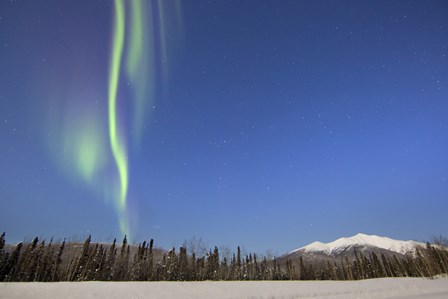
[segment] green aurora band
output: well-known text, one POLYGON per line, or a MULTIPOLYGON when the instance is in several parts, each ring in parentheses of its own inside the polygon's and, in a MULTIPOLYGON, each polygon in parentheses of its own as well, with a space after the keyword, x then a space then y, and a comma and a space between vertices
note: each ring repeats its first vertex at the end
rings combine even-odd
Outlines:
MULTIPOLYGON (((47 144, 50 156, 58 165, 62 174, 72 181, 75 187, 87 187, 94 196, 112 205, 117 215, 120 232, 131 238, 131 227, 137 223, 128 206, 132 185, 130 181, 131 158, 136 158, 145 123, 148 124, 156 96, 156 90, 160 91, 167 82, 168 60, 168 41, 165 34, 176 34, 177 29, 182 27, 180 15, 181 7, 179 1, 167 1, 162 4, 162 0, 113 0, 110 55, 106 69, 93 68, 84 62, 86 58, 77 54, 52 65, 51 80, 47 80, 40 85, 50 91, 48 98, 54 108, 42 112, 46 117, 46 133, 43 137, 47 144), (61 65, 65 65, 65 61, 71 61, 83 67, 64 69, 66 76, 61 76, 61 65), (102 102, 105 93, 107 103, 102 102), (53 82, 49 88, 46 82, 53 82)), ((72 47, 78 46, 74 38, 72 47)))
POLYGON ((144 14, 152 15, 152 7, 144 1, 130 1, 131 8, 130 12, 131 18, 129 29, 130 32, 128 40, 129 45, 126 60, 126 74, 129 80, 132 84, 134 99, 134 109, 132 135, 135 147, 140 142, 145 114, 150 103, 154 97, 154 71, 154 55, 148 55, 155 52, 153 38, 152 39, 153 27, 152 22, 147 22, 147 18, 144 14))
POLYGON ((116 166, 118 170, 120 185, 120 194, 117 206, 120 220, 120 229, 122 233, 129 234, 128 222, 125 218, 126 212, 126 200, 129 182, 129 173, 128 169, 126 148, 123 136, 119 134, 118 127, 117 102, 117 95, 121 61, 124 44, 125 22, 125 14, 123 1, 115 0, 115 14, 112 52, 110 65, 108 99, 108 108, 109 136, 111 149, 116 166))
MULTIPOLYGON (((162 75, 162 82, 167 83, 168 59, 166 35, 166 9, 162 0, 157 0, 156 2, 137 0, 114 0, 114 17, 112 47, 109 73, 108 100, 108 113, 109 141, 116 169, 117 169, 120 189, 115 205, 118 213, 120 230, 123 234, 130 235, 129 221, 127 207, 127 200, 129 184, 129 172, 128 155, 124 133, 126 128, 118 122, 117 101, 122 63, 125 63, 125 73, 132 91, 134 112, 133 113, 133 125, 131 133, 135 144, 139 143, 145 117, 145 112, 155 96, 155 71, 156 52, 155 45, 158 41, 160 48, 158 52, 160 56, 162 75), (151 20, 154 9, 158 15, 158 25, 151 20), (126 3, 129 4, 129 22, 126 28, 126 3), (159 31, 156 35, 155 28, 159 31)), ((180 1, 175 0, 174 7, 177 18, 177 26, 181 27, 180 13, 181 9, 180 1)))

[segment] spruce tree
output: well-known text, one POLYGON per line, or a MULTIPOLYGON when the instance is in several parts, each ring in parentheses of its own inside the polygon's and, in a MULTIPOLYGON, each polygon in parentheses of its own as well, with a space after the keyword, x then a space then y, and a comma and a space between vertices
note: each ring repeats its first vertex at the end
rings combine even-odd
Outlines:
POLYGON ((115 280, 115 269, 116 249, 116 239, 114 239, 112 244, 109 249, 108 252, 105 262, 104 268, 104 272, 102 276, 102 280, 108 281, 115 280))
MULTIPOLYGON (((254 262, 253 269, 253 275, 252 279, 256 280, 260 280, 261 278, 260 271, 257 259, 257 256, 254 252, 253 259, 253 264, 254 262)), ((295 268, 294 271, 295 273, 295 268)))
POLYGON ((95 264, 95 272, 92 279, 93 280, 99 281, 102 280, 106 259, 106 251, 103 246, 104 245, 100 245, 100 246, 94 260, 95 264))
POLYGON ((229 269, 227 259, 227 257, 224 257, 220 265, 220 269, 219 278, 221 280, 230 280, 229 275, 229 269))
POLYGON ((23 253, 20 255, 17 267, 14 274, 14 281, 28 281, 29 267, 30 266, 31 266, 32 261, 35 254, 35 250, 37 246, 38 242, 38 238, 36 236, 31 243, 27 245, 23 253))
POLYGON ((236 269, 236 280, 238 280, 242 279, 242 268, 241 255, 241 251, 239 245, 237 248, 237 252, 236 269))
POLYGON ((182 281, 189 280, 189 275, 188 270, 189 272, 188 262, 187 251, 185 247, 180 247, 179 260, 179 273, 178 280, 182 281))
POLYGON ((35 248, 30 254, 28 261, 28 264, 26 268, 26 281, 30 282, 35 280, 36 273, 38 269, 39 263, 42 256, 45 251, 45 242, 44 240, 40 243, 39 247, 35 248))
POLYGON ((127 252, 127 237, 125 234, 120 251, 120 256, 119 254, 118 260, 116 264, 115 275, 114 281, 121 281, 125 280, 127 272, 129 258, 127 252))
POLYGON ((72 276, 72 280, 79 281, 85 280, 85 269, 87 264, 89 260, 89 255, 91 239, 91 235, 89 235, 87 239, 85 241, 82 248, 81 254, 79 258, 75 267, 75 270, 72 276))
POLYGON ((2 265, 1 263, 3 260, 5 253, 4 246, 5 248, 5 233, 4 231, 0 237, 0 268, 1 270, 2 265))
POLYGON ((8 258, 8 254, 5 252, 5 248, 4 250, 6 240, 5 239, 5 233, 4 231, 0 237, 0 281, 4 280, 1 278, 4 277, 5 274, 4 273, 5 271, 8 258))
POLYGON ((215 246, 213 253, 210 251, 207 256, 207 277, 206 279, 216 280, 218 279, 219 267, 219 255, 218 248, 215 246))
POLYGON ((99 244, 97 243, 93 245, 93 249, 89 249, 89 255, 81 276, 82 276, 82 280, 89 281, 94 280, 96 272, 98 268, 98 263, 97 259, 99 258, 98 255, 99 244))
POLYGON ((64 239, 62 243, 59 248, 57 255, 54 262, 53 262, 51 270, 51 281, 60 281, 63 279, 62 278, 59 272, 60 269, 59 269, 61 262, 62 264, 62 259, 61 259, 64 249, 66 240, 64 239))
POLYGON ((179 277, 179 265, 178 258, 176 254, 175 248, 173 247, 169 252, 166 259, 167 277, 168 280, 173 281, 177 281, 179 277))
POLYGON ((148 260, 147 271, 146 269, 147 273, 148 280, 153 280, 154 273, 153 266, 154 262, 153 249, 154 240, 152 238, 149 243, 148 260))
POLYGON ((11 255, 8 259, 5 266, 3 276, 0 276, 0 281, 17 281, 16 273, 18 272, 19 260, 22 247, 23 245, 21 241, 20 243, 18 243, 15 249, 11 255))
POLYGON ((45 253, 40 256, 37 268, 36 274, 35 281, 49 281, 51 276, 51 265, 53 261, 54 247, 52 243, 53 243, 53 238, 52 238, 47 246, 45 250, 45 253))

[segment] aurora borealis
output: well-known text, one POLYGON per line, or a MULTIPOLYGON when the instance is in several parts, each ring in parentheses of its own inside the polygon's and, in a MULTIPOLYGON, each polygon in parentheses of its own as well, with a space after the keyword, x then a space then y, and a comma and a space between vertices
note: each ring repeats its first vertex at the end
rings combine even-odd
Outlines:
POLYGON ((327 241, 361 232, 401 239, 425 240, 433 234, 446 234, 448 183, 448 117, 448 44, 447 5, 442 1, 411 2, 393 1, 283 1, 230 0, 226 1, 124 0, 85 1, 52 0, 20 1, 0 1, 0 164, 3 170, 0 174, 0 230, 6 230, 8 240, 16 241, 38 234, 59 238, 91 234, 103 242, 127 234, 134 242, 153 237, 160 246, 171 247, 195 236, 217 245, 242 246, 252 251, 271 249, 280 253, 318 240, 327 241))
MULTIPOLYGON (((134 140, 134 146, 139 142, 145 115, 145 107, 153 100, 154 80, 155 73, 154 68, 155 50, 152 46, 156 37, 153 31, 154 26, 152 26, 153 18, 153 6, 157 8, 159 34, 158 32, 161 60, 166 63, 167 57, 166 42, 164 41, 165 31, 163 1, 159 0, 155 2, 115 0, 114 5, 115 16, 114 21, 109 77, 108 108, 109 137, 112 154, 117 169, 120 188, 116 206, 119 216, 121 233, 131 235, 127 224, 126 203, 129 181, 129 174, 126 144, 124 134, 125 128, 120 127, 117 109, 117 101, 119 80, 122 73, 122 66, 125 62, 126 77, 131 88, 130 96, 132 97, 134 109, 132 117, 134 125, 132 129, 134 140), (128 16, 130 21, 126 21, 126 6, 129 11, 128 16), (123 55, 126 41, 126 59, 123 55), (127 39, 125 33, 129 35, 127 39)), ((179 0, 173 3, 177 11, 181 10, 179 0)), ((91 164, 90 157, 82 157, 84 163, 91 164)), ((166 76, 166 67, 164 67, 164 76, 166 76)))
POLYGON ((123 233, 128 233, 127 225, 123 215, 126 211, 126 200, 128 188, 128 182, 129 178, 126 157, 127 156, 122 135, 118 133, 117 112, 117 93, 120 70, 121 58, 123 49, 125 25, 124 14, 124 2, 117 0, 115 3, 115 20, 112 55, 109 80, 109 91, 108 95, 109 103, 108 107, 109 123, 109 129, 110 141, 113 157, 118 170, 120 185, 120 190, 117 204, 120 215, 120 228, 123 233))
MULTIPOLYGON (((115 0, 107 3, 110 7, 110 44, 108 49, 109 63, 97 75, 106 77, 107 71, 107 101, 93 100, 93 96, 83 94, 77 90, 71 92, 43 83, 44 88, 54 94, 49 99, 57 108, 45 113, 46 125, 49 132, 47 136, 48 149, 60 151, 60 157, 54 161, 62 173, 76 182, 83 184, 97 197, 112 205, 116 211, 120 233, 132 237, 127 206, 131 161, 129 152, 139 145, 145 121, 150 117, 150 105, 154 104, 155 76, 166 77, 168 60, 167 45, 164 37, 166 28, 164 23, 165 14, 170 14, 170 10, 177 14, 181 11, 180 1, 174 1, 168 7, 161 1, 135 1, 115 0), (163 62, 156 63, 159 55, 163 62), (65 114, 62 118, 54 112, 65 114), (161 70, 155 70, 159 65, 161 70)), ((75 82, 71 88, 81 89, 85 87, 83 82, 75 82)), ((104 92, 93 86, 99 94, 104 92)), ((59 80, 61 87, 67 83, 59 80)), ((52 80, 59 81, 55 76, 52 80)), ((164 83, 162 78, 159 83, 164 83)))
MULTIPOLYGON (((128 225, 127 200, 129 182, 128 144, 126 140, 126 132, 131 131, 121 124, 118 111, 118 91, 120 78, 124 77, 122 68, 125 68, 127 81, 130 88, 127 101, 132 103, 134 107, 133 114, 131 118, 135 120, 133 129, 135 142, 134 147, 140 138, 138 134, 142 129, 146 103, 153 101, 153 96, 150 91, 154 86, 153 78, 154 74, 154 63, 147 63, 154 60, 154 49, 150 47, 149 41, 155 41, 153 26, 148 25, 153 22, 152 15, 152 5, 158 8, 160 36, 165 35, 163 20, 164 13, 162 1, 152 2, 114 0, 114 17, 112 35, 112 40, 108 87, 108 119, 110 148, 117 172, 119 190, 117 195, 112 194, 118 215, 121 234, 132 236, 128 225), (129 21, 125 20, 128 15, 129 21), (127 39, 126 34, 130 36, 127 39)), ((97 158, 96 148, 90 148, 79 151, 82 153, 78 158, 84 172, 93 172, 89 169, 97 158)), ((163 47, 162 51, 163 59, 166 60, 166 46, 164 42, 159 42, 163 47)), ((176 7, 180 7, 180 2, 175 2, 176 7)), ((93 139, 89 140, 94 144, 93 139)))

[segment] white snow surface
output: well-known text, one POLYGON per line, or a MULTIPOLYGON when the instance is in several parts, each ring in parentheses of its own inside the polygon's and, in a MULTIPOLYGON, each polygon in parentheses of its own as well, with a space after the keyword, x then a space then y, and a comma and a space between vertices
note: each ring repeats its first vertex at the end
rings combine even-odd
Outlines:
POLYGON ((314 242, 306 246, 300 248, 291 252, 295 252, 301 250, 305 250, 305 252, 320 252, 328 254, 332 254, 341 252, 346 249, 352 246, 358 246, 375 247, 388 250, 402 254, 405 254, 409 252, 414 252, 417 246, 425 246, 425 244, 420 242, 412 241, 405 241, 395 240, 390 238, 373 235, 368 235, 360 233, 352 237, 345 238, 341 238, 329 243, 314 242))
POLYGON ((359 281, 276 281, 248 282, 124 282, 66 282, 44 283, 0 283, 0 299, 32 299, 36 298, 59 299, 85 299, 96 298, 119 299, 127 298, 138 299, 148 298, 157 299, 179 298, 186 299, 219 299, 223 298, 242 299, 266 299, 319 298, 352 299, 356 298, 375 299, 391 298, 436 299, 448 298, 448 278, 433 279, 415 278, 384 278, 359 281))

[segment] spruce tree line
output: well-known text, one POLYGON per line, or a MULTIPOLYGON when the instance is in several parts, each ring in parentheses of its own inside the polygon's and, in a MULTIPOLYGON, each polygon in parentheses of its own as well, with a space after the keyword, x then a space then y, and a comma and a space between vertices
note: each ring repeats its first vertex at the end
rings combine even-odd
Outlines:
POLYGON ((112 244, 92 244, 90 235, 84 242, 81 249, 70 253, 65 252, 67 245, 65 240, 60 244, 53 244, 52 239, 47 245, 45 240, 40 241, 37 237, 30 243, 18 243, 12 251, 5 251, 5 232, 0 237, 0 281, 10 282, 15 281, 31 282, 82 281, 192 281, 215 280, 352 280, 386 277, 429 277, 448 272, 448 249, 438 246, 432 246, 428 243, 425 249, 418 249, 414 255, 387 257, 383 254, 378 255, 372 251, 368 256, 355 252, 354 258, 346 257, 338 262, 330 262, 318 267, 305 263, 301 257, 298 262, 289 260, 281 265, 277 259, 269 260, 265 257, 259 258, 256 254, 242 255, 239 247, 230 259, 220 257, 218 246, 203 256, 197 258, 194 252, 189 255, 185 247, 180 247, 178 251, 174 248, 164 254, 162 259, 155 260, 153 240, 139 244, 136 250, 132 250, 125 237, 119 246, 114 239, 112 244))

